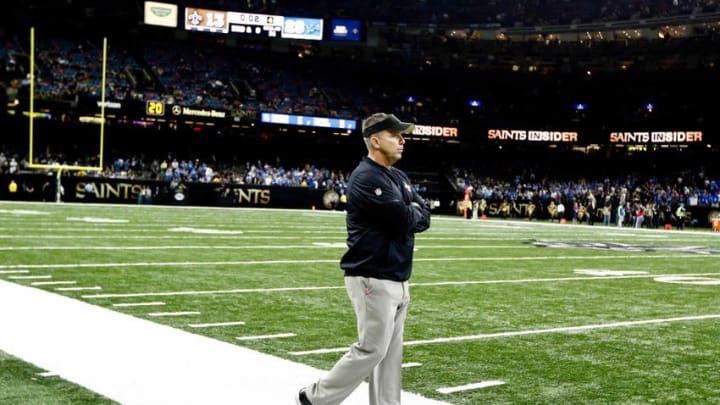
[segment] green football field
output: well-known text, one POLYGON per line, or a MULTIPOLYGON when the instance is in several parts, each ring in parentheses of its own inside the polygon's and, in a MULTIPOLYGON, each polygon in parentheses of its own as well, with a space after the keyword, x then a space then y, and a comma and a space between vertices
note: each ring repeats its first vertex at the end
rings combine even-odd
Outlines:
MULTIPOLYGON (((720 404, 720 235, 706 230, 671 231, 515 221, 471 220, 436 216, 430 230, 417 236, 410 313, 406 326, 403 389, 454 404, 720 404)), ((344 215, 338 212, 175 207, 0 203, 0 279, 57 293, 109 309, 327 370, 356 338, 355 320, 344 287, 338 262, 345 249, 344 215), (228 324, 222 327, 203 327, 209 324, 228 324)), ((57 377, 40 375, 43 371, 8 354, 0 351, 0 404, 104 404, 112 401, 57 377)))

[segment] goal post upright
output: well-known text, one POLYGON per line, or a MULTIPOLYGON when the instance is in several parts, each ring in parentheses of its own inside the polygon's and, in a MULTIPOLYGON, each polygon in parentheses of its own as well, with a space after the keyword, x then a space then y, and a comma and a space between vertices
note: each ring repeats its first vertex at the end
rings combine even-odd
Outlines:
POLYGON ((34 98, 35 76, 35 31, 34 27, 30 27, 30 55, 29 78, 29 153, 28 158, 30 166, 32 167, 34 154, 33 152, 34 120, 34 98))
POLYGON ((63 170, 68 171, 102 171, 103 167, 105 123, 106 88, 107 50, 107 37, 103 37, 102 64, 101 93, 100 108, 100 130, 99 137, 98 166, 83 165, 47 164, 40 164, 35 162, 34 149, 35 89, 35 27, 30 27, 30 72, 29 77, 30 81, 29 88, 29 141, 28 158, 29 162, 28 167, 34 169, 47 169, 58 170, 58 182, 60 181, 59 175, 63 170))
POLYGON ((106 103, 106 83, 107 61, 107 37, 103 37, 102 67, 101 90, 101 101, 100 106, 101 112, 100 129, 100 133, 99 156, 98 155, 100 171, 102 171, 103 166, 104 146, 105 113, 106 103))

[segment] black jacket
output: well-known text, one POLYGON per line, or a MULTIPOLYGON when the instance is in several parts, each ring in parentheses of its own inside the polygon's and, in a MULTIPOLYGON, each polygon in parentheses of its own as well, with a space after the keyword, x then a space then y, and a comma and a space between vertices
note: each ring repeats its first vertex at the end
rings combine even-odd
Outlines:
POLYGON ((414 234, 428 229, 430 225, 430 211, 424 201, 414 190, 410 181, 405 173, 395 168, 386 168, 365 157, 349 177, 347 191, 347 209, 348 250, 341 259, 341 267, 347 276, 361 276, 398 281, 408 280, 411 274, 414 245, 414 234))

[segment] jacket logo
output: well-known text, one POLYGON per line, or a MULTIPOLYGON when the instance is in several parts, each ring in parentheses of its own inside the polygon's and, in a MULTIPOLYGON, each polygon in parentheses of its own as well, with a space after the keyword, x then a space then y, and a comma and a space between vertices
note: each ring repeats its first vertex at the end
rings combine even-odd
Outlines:
POLYGON ((379 197, 380 196, 382 195, 382 190, 380 188, 376 188, 374 191, 375 195, 379 197))
POLYGON ((404 184, 403 182, 404 186, 408 192, 412 192, 412 188, 409 184, 405 183, 404 184))

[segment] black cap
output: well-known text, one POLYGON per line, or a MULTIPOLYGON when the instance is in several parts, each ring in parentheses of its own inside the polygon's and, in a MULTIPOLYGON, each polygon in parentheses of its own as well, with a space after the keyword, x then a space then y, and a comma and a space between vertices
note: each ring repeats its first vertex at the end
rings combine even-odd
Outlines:
POLYGON ((414 130, 415 124, 400 121, 396 116, 392 114, 388 114, 386 118, 381 121, 374 124, 364 129, 363 134, 364 137, 368 137, 374 134, 385 130, 396 131, 402 133, 410 133, 414 130))

